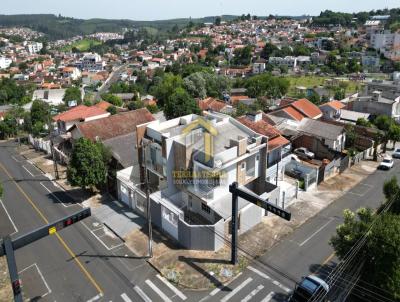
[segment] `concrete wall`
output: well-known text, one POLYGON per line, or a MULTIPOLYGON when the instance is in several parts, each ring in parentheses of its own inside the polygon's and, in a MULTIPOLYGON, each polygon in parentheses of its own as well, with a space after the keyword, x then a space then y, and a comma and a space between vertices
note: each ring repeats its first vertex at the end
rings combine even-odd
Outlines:
MULTIPOLYGON (((240 232, 241 234, 246 232, 256 225, 262 221, 262 218, 264 213, 263 209, 253 204, 250 204, 240 211, 240 226, 239 224, 240 232)), ((279 195, 278 193, 278 197, 279 199, 279 195)))
POLYGON ((292 142, 294 148, 304 147, 314 153, 317 159, 327 159, 331 160, 335 157, 334 156, 327 146, 322 143, 319 139, 312 136, 307 135, 303 135, 293 140, 295 141, 292 142))

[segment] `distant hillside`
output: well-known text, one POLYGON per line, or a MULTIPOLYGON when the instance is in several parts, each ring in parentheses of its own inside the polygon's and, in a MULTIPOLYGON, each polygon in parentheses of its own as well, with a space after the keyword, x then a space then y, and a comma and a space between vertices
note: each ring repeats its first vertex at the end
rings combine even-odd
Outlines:
MULTIPOLYGON (((96 32, 119 32, 124 28, 130 29, 140 27, 153 27, 163 31, 168 30, 177 25, 182 28, 191 21, 195 23, 201 23, 214 22, 216 17, 208 17, 195 19, 185 18, 165 20, 145 21, 122 20, 102 19, 87 19, 89 20, 71 18, 49 14, 34 14, 30 15, 0 15, 0 26, 4 27, 15 26, 24 26, 43 33, 51 40, 69 38, 78 35, 85 35, 92 34, 96 32)), ((225 15, 222 16, 222 20, 227 21, 237 18, 237 16, 225 15)))

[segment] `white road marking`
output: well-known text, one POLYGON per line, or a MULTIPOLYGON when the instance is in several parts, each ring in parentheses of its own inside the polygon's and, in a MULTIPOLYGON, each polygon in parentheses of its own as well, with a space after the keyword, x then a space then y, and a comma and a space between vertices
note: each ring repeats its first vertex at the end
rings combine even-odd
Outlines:
POLYGON ((18 232, 18 230, 15 224, 7 210, 4 204, 0 198, 0 203, 2 206, 4 210, 12 225, 15 231, 11 234, 9 235, 12 235, 18 232))
POLYGON ((174 286, 166 279, 159 274, 158 274, 155 276, 159 279, 167 286, 179 297, 183 300, 185 300, 188 298, 185 295, 174 286))
POLYGON ((78 203, 74 203, 69 205, 67 205, 63 202, 48 188, 42 183, 44 182, 40 182, 40 185, 45 188, 45 190, 49 192, 54 198, 66 208, 71 207, 77 205, 82 207, 82 205, 78 203))
POLYGON ((21 163, 19 162, 24 162, 24 160, 17 160, 15 156, 12 155, 11 158, 15 161, 21 163))
POLYGON ((270 301, 275 294, 274 292, 270 292, 261 302, 270 302, 270 301))
MULTIPOLYGON (((119 245, 111 247, 111 248, 106 245, 100 238, 100 237, 95 234, 94 231, 92 231, 82 220, 81 223, 95 238, 109 251, 114 249, 123 245, 125 243, 122 243, 119 245)), ((102 229, 103 228, 100 228, 96 230, 102 229)))
POLYGON ((322 226, 318 229, 305 240, 301 243, 299 245, 300 247, 304 245, 305 244, 317 234, 321 231, 330 223, 334 220, 334 218, 330 218, 329 221, 322 226))
POLYGON ((248 284, 253 280, 250 276, 249 278, 248 278, 244 281, 228 294, 223 298, 222 297, 221 302, 225 302, 227 301, 235 295, 248 284))
POLYGON ((366 194, 353 193, 355 192, 348 191, 347 193, 361 197, 365 195, 366 194))
POLYGON ((121 298, 126 302, 132 302, 132 300, 128 297, 126 293, 122 293, 124 294, 121 294, 121 298))
POLYGON ((125 207, 121 204, 121 203, 116 200, 114 200, 114 204, 115 203, 121 208, 125 207))
POLYGON ((171 302, 173 301, 169 299, 156 285, 149 280, 144 281, 148 284, 148 286, 162 298, 162 301, 167 302, 171 302))
POLYGON ((247 302, 251 300, 256 294, 257 296, 257 293, 261 291, 264 287, 263 285, 260 285, 255 289, 247 296, 243 299, 242 298, 241 302, 247 302))
POLYGON ((239 277, 242 273, 241 271, 237 276, 225 285, 223 285, 214 289, 214 290, 208 295, 213 296, 215 295, 225 287, 227 286, 239 277))
POLYGON ((103 295, 104 294, 100 293, 99 294, 88 300, 86 301, 89 302, 93 302, 99 300, 103 295))
POLYGON ((138 286, 135 286, 134 289, 137 293, 143 300, 143 301, 148 302, 152 302, 152 301, 138 286))
POLYGON ((249 267, 247 268, 260 276, 265 279, 269 280, 274 284, 283 290, 287 292, 290 292, 290 289, 283 285, 279 282, 275 280, 274 280, 270 277, 264 273, 251 266, 247 266, 249 267))
POLYGON ((37 264, 35 263, 33 263, 33 264, 25 268, 18 273, 20 274, 25 271, 31 268, 31 267, 35 267, 45 286, 47 290, 47 292, 45 294, 41 295, 42 298, 46 296, 52 292, 39 268, 37 264))
POLYGON ((26 170, 32 177, 36 176, 34 175, 23 165, 22 164, 22 168, 26 170))

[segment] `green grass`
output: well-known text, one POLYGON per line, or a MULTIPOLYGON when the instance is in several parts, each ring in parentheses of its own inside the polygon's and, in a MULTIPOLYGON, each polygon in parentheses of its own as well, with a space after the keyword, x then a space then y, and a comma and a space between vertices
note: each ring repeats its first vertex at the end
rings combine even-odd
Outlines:
POLYGON ((84 52, 89 50, 91 46, 94 46, 102 44, 103 43, 99 41, 94 39, 82 39, 84 40, 77 41, 73 43, 62 48, 62 51, 71 51, 73 47, 76 47, 79 51, 84 52))
MULTIPOLYGON (((301 86, 303 86, 307 88, 312 88, 318 86, 324 86, 325 82, 325 80, 330 79, 330 77, 310 76, 290 76, 286 77, 289 80, 290 84, 290 86, 288 94, 290 96, 295 96, 296 94, 296 87, 301 86)), ((353 93, 357 92, 358 88, 360 87, 361 83, 353 81, 348 81, 349 84, 346 93, 353 93)))

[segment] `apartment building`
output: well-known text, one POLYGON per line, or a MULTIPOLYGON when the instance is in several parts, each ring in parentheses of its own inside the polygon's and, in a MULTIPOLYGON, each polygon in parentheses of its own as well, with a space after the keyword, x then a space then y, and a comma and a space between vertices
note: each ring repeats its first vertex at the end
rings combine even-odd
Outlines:
POLYGON ((39 52, 40 52, 43 47, 43 43, 37 42, 27 42, 25 46, 27 51, 31 54, 35 54, 39 52))
MULTIPOLYGON (((139 161, 146 170, 153 192, 150 196, 152 221, 160 229, 188 249, 209 250, 217 250, 223 246, 225 237, 229 236, 230 229, 232 197, 228 189, 229 185, 236 181, 255 194, 276 203, 280 197, 279 187, 266 181, 268 138, 255 132, 231 117, 220 113, 205 113, 205 116, 189 115, 163 122, 155 121, 137 127, 138 146, 144 146, 139 152, 139 161)), ((239 232, 244 233, 260 222, 265 214, 264 210, 239 198, 239 232)), ((142 183, 144 174, 142 170, 142 183)))
POLYGON ((99 71, 104 70, 105 65, 106 65, 99 54, 95 53, 87 53, 77 62, 76 63, 76 67, 81 70, 88 71, 99 71))

